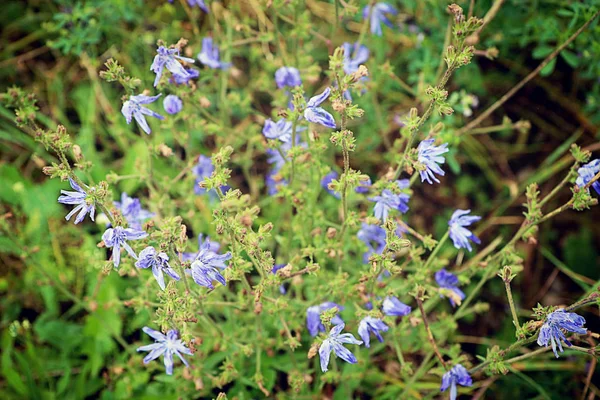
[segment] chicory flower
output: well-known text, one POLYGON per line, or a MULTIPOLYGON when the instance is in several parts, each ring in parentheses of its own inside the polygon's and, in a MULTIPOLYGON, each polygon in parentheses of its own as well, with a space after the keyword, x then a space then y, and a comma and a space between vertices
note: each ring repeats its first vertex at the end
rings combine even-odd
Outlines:
POLYGON ((177 330, 169 330, 166 335, 163 334, 148 327, 145 327, 141 330, 157 341, 153 344, 139 347, 136 351, 148 351, 149 353, 143 359, 144 364, 146 364, 153 360, 154 360, 163 355, 167 375, 173 375, 173 355, 177 355, 184 364, 189 367, 188 362, 182 357, 181 353, 188 355, 194 355, 185 345, 179 337, 177 330))
POLYGON ((465 248, 469 251, 473 251, 469 240, 470 240, 477 244, 481 243, 480 239, 465 227, 470 225, 475 222, 479 221, 482 217, 478 216, 469 216, 470 210, 457 209, 453 214, 449 222, 449 235, 457 249, 465 248))
POLYGON ((76 207, 67 214, 65 218, 68 221, 74 214, 78 213, 74 221, 75 225, 82 221, 89 212, 90 220, 94 221, 95 213, 95 203, 92 197, 88 196, 88 193, 82 188, 71 178, 69 178, 69 184, 74 191, 61 190, 61 195, 58 199, 58 202, 62 204, 76 205, 76 207))
POLYGON ((162 95, 151 96, 141 95, 130 96, 129 100, 125 101, 122 107, 121 111, 129 125, 131 122, 133 117, 141 128, 146 134, 150 134, 151 130, 145 118, 145 115, 154 117, 160 120, 164 120, 163 116, 141 105, 149 104, 157 100, 162 95))
POLYGON ((343 344, 355 344, 359 345, 363 343, 362 341, 358 340, 350 333, 340 334, 344 328, 346 326, 342 323, 332 328, 327 338, 322 343, 319 349, 320 363, 322 371, 327 372, 332 350, 336 356, 351 364, 355 364, 357 360, 353 353, 344 347, 343 344))

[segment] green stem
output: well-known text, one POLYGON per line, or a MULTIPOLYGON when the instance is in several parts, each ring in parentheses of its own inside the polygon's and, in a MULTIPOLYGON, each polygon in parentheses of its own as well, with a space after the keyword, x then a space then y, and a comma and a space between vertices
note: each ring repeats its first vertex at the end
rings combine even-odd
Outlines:
POLYGON ((510 284, 510 280, 506 279, 507 280, 504 280, 506 292, 513 320, 513 322, 517 330, 517 335, 519 335, 521 330, 518 317, 516 310, 512 293, 510 284))
POLYGON ((428 270, 427 269, 441 248, 448 238, 449 236, 449 230, 447 230, 443 237, 440 240, 428 258, 423 268, 424 270, 428 270))

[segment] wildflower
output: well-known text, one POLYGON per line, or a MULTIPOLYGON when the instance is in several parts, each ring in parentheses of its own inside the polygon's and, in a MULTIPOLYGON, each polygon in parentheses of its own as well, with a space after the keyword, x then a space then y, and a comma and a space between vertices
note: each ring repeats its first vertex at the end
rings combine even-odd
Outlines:
POLYGON ((357 237, 367 245, 368 249, 363 255, 363 262, 368 264, 369 257, 373 254, 381 254, 386 244, 386 233, 385 229, 378 225, 374 224, 368 224, 363 222, 360 229, 357 234, 357 237))
POLYGON ((358 193, 363 194, 368 193, 372 184, 372 182, 370 178, 366 181, 362 181, 358 183, 360 184, 356 187, 355 192, 358 193))
POLYGON ((154 247, 149 246, 140 252, 138 261, 135 263, 135 267, 144 269, 147 268, 152 267, 153 274, 161 289, 165 291, 165 284, 163 275, 163 271, 172 278, 178 281, 180 278, 173 268, 168 263, 169 259, 168 255, 163 252, 157 253, 154 247))
POLYGON ((360 65, 365 63, 369 57, 370 52, 366 46, 362 45, 358 42, 353 44, 346 42, 343 44, 344 54, 344 59, 343 64, 344 72, 349 75, 357 71, 360 65))
POLYGON ((370 333, 374 334, 380 342, 384 342, 380 332, 387 332, 389 328, 381 319, 368 316, 363 318, 359 324, 358 333, 361 338, 364 342, 366 347, 369 348, 370 346, 370 333))
MULTIPOLYGON (((208 191, 204 188, 200 187, 200 183, 204 181, 207 178, 211 177, 214 170, 211 158, 203 155, 198 156, 198 162, 196 166, 192 169, 192 172, 196 178, 195 180, 194 189, 195 194, 202 195, 208 191)), ((225 192, 229 189, 229 185, 223 185, 219 188, 224 192, 225 192)))
POLYGON ((281 89, 285 87, 292 87, 301 86, 302 82, 298 68, 284 66, 279 68, 275 73, 275 79, 277 86, 281 89))
POLYGON ((144 364, 156 359, 162 355, 164 356, 164 362, 167 375, 173 375, 173 354, 177 355, 182 362, 189 368, 188 362, 183 357, 181 353, 188 355, 194 355, 185 345, 179 337, 177 330, 169 330, 166 335, 163 334, 148 327, 143 327, 142 330, 157 341, 153 344, 139 347, 136 351, 150 351, 143 360, 144 364))
POLYGON ((212 282, 216 280, 225 286, 226 282, 225 278, 220 274, 219 269, 223 269, 226 268, 225 261, 229 260, 232 256, 230 252, 220 255, 215 252, 211 249, 212 244, 208 238, 206 238, 205 242, 201 245, 200 250, 196 257, 192 263, 190 269, 185 272, 190 274, 195 282, 199 285, 206 287, 212 290, 214 287, 212 282))
POLYGON ((451 290, 454 294, 449 297, 449 301, 453 307, 460 303, 461 300, 465 298, 465 294, 458 288, 459 279, 455 275, 451 273, 446 271, 445 269, 441 269, 435 273, 435 279, 438 285, 442 288, 451 290))
POLYGON ((141 105, 145 104, 149 104, 157 100, 162 95, 151 96, 141 95, 130 96, 129 100, 124 102, 121 111, 125 117, 128 125, 130 124, 133 116, 142 130, 148 134, 150 134, 151 130, 144 116, 145 115, 154 117, 160 120, 164 120, 163 116, 141 105))
POLYGON ((417 162, 423 165, 424 169, 419 171, 422 182, 426 181, 432 185, 434 180, 437 184, 440 182, 434 174, 437 174, 441 176, 445 176, 445 173, 438 164, 444 164, 445 158, 441 155, 449 151, 446 143, 440 146, 434 146, 433 144, 435 139, 428 139, 422 141, 417 148, 418 152, 417 162))
MULTIPOLYGON (((374 213, 375 217, 385 222, 391 208, 392 209, 396 209, 403 213, 407 212, 409 208, 407 204, 410 198, 409 194, 403 193, 397 194, 385 188, 380 195, 368 199, 375 202, 374 213)), ((405 179, 396 181, 396 183, 401 190, 409 187, 409 180, 405 179)))
POLYGON ((282 119, 275 123, 270 119, 266 119, 262 132, 264 136, 268 139, 279 140, 284 143, 290 142, 292 137, 292 129, 293 125, 292 122, 282 119))
POLYGON ((411 307, 403 303, 397 298, 393 296, 389 296, 384 299, 382 306, 382 310, 385 315, 392 316, 404 316, 408 315, 411 311, 411 307))
POLYGON ((331 171, 321 179, 321 187, 324 189, 330 194, 338 199, 340 199, 341 198, 341 194, 329 188, 329 183, 338 178, 339 174, 335 171, 331 171))
POLYGON ((464 248, 468 249, 468 251, 473 251, 469 240, 470 240, 477 244, 481 244, 480 239, 467 229, 464 227, 470 225, 475 222, 479 221, 482 218, 478 216, 467 216, 472 210, 465 210, 457 209, 453 214, 449 222, 449 234, 454 244, 455 248, 459 249, 464 248))
POLYGON ((277 171, 269 171, 265 177, 265 184, 267 189, 267 193, 271 196, 278 194, 280 186, 287 186, 288 181, 284 179, 279 175, 277 171))
POLYGON ((550 341, 554 353, 557 359, 559 355, 556 349, 557 348, 563 353, 561 342, 562 339, 568 347, 573 346, 567 339, 562 330, 580 334, 586 334, 587 330, 583 326, 586 322, 584 318, 575 313, 567 312, 563 309, 559 309, 549 314, 539 332, 537 342, 539 346, 547 346, 550 341))
MULTIPOLYGON (((221 245, 218 242, 210 240, 208 236, 204 240, 204 235, 202 233, 198 235, 198 245, 199 251, 204 243, 207 242, 209 246, 209 250, 215 253, 219 251, 221 245)), ((198 252, 185 252, 181 254, 181 259, 184 261, 189 261, 191 262, 195 260, 199 252, 198 252)))
POLYGON ((322 371, 327 373, 331 352, 332 350, 336 356, 351 364, 355 364, 357 360, 353 353, 344 347, 343 344, 355 344, 359 345, 363 343, 362 341, 358 340, 350 333, 340 334, 345 327, 344 323, 340 323, 332 328, 327 338, 322 343, 319 349, 320 362, 322 371))
POLYGON ((185 77, 189 75, 182 65, 178 60, 180 60, 191 63, 194 63, 194 59, 186 57, 179 56, 179 49, 173 48, 174 49, 169 49, 163 46, 158 46, 157 53, 150 68, 156 75, 153 86, 156 87, 162 75, 164 68, 170 71, 174 75, 178 75, 185 77))
POLYGON ((188 5, 191 7, 197 6, 205 12, 208 13, 210 12, 204 0, 187 0, 188 5))
POLYGON ((442 392, 446 390, 450 387, 450 399, 455 400, 457 396, 457 389, 456 385, 458 384, 462 386, 472 386, 472 380, 466 368, 461 365, 462 364, 457 364, 449 371, 444 374, 442 378, 442 384, 440 389, 442 392))
MULTIPOLYGON (((316 336, 320 332, 325 332, 325 327, 321 321, 320 316, 322 312, 330 309, 336 307, 339 311, 343 310, 343 307, 335 303, 331 302, 325 302, 316 306, 312 306, 307 309, 307 328, 311 336, 316 336)), ((335 325, 343 324, 343 321, 340 316, 336 314, 331 320, 331 323, 335 325)))
POLYGON ((167 96, 166 96, 163 102, 163 106, 166 112, 169 114, 173 115, 178 113, 182 110, 183 104, 181 100, 177 96, 173 95, 169 95, 167 96))
POLYGON ((78 213, 74 221, 75 225, 82 221, 89 212, 90 220, 94 221, 95 211, 95 204, 93 198, 71 178, 69 178, 70 187, 76 191, 71 191, 61 190, 61 196, 57 199, 60 204, 78 205, 66 215, 65 219, 68 221, 74 214, 78 213))
POLYGON ((139 199, 130 197, 124 191, 121 196, 121 202, 113 202, 114 206, 118 209, 126 220, 129 226, 134 229, 141 230, 144 221, 154 216, 155 214, 143 209, 139 199))
MULTIPOLYGON (((267 149, 266 153, 268 154, 267 163, 274 165, 273 166, 273 172, 278 172, 285 164, 287 160, 286 156, 289 151, 292 147, 291 141, 280 144, 279 150, 271 149, 267 149)), ((306 143, 301 141, 298 134, 295 142, 297 145, 302 147, 306 147, 306 143)))
MULTIPOLYGON (((276 275, 277 271, 281 269, 287 265, 285 264, 281 263, 283 264, 277 264, 273 266, 271 273, 275 275, 276 275)), ((281 294, 286 294, 286 289, 284 285, 282 283, 279 288, 281 294)))
POLYGON ((113 265, 118 269, 120 262, 120 253, 121 247, 122 245, 130 256, 137 260, 138 258, 133 250, 126 241, 131 240, 138 240, 146 237, 147 233, 141 230, 117 226, 113 228, 108 228, 104 233, 102 237, 106 247, 114 249, 112 251, 113 265))
POLYGON ((218 46, 213 43, 213 39, 210 37, 204 37, 202 43, 202 48, 201 52, 196 57, 205 65, 213 69, 220 69, 224 70, 228 69, 231 65, 231 63, 225 63, 220 61, 220 54, 218 46))
POLYGON ((311 97, 307 103, 307 107, 304 111, 304 117, 310 122, 317 123, 329 128, 335 128, 336 126, 334 118, 331 114, 319 106, 321 104, 329 97, 330 93, 330 89, 328 86, 321 94, 311 97))
POLYGON ((199 72, 197 69, 193 68, 184 68, 187 73, 187 76, 173 75, 172 78, 173 81, 178 84, 187 84, 190 80, 195 79, 199 77, 199 72))
MULTIPOLYGON (((594 176, 600 172, 600 159, 596 159, 584 165, 578 169, 578 176, 576 180, 576 185, 581 188, 588 184, 592 180, 594 176)), ((600 196, 600 180, 596 180, 591 186, 600 196)))
POLYGON ((392 23, 385 14, 397 15, 397 10, 389 4, 385 3, 378 3, 373 6, 373 10, 371 11, 369 6, 365 6, 363 9, 363 19, 369 18, 370 13, 370 27, 371 33, 381 37, 382 34, 382 29, 381 25, 382 23, 386 25, 391 28, 394 27, 392 23))

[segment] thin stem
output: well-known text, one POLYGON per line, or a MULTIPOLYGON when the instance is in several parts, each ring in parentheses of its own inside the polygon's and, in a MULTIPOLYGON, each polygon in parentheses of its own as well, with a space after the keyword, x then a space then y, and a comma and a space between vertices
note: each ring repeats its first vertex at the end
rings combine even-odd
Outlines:
POLYGON ((428 258, 423 268, 426 271, 428 267, 435 257, 440 250, 444 243, 445 243, 449 236, 449 229, 440 240, 428 258))
POLYGON ((517 335, 519 335, 521 330, 518 317, 516 310, 512 293, 510 284, 510 280, 506 279, 505 281, 504 279, 505 287, 506 291, 513 320, 513 322, 517 330, 517 335))
POLYGON ((429 341, 432 346, 434 350, 435 354, 444 368, 444 369, 449 370, 437 346, 436 342, 434 338, 428 322, 425 310, 424 310, 422 301, 420 296, 416 296, 416 300, 423 319, 423 321, 428 337, 429 341))

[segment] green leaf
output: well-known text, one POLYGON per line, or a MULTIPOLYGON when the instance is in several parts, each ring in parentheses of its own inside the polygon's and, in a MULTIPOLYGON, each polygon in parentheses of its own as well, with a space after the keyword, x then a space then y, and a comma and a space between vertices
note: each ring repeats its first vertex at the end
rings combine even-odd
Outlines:
POLYGON ((554 58, 540 71, 540 75, 543 76, 547 76, 551 74, 554 70, 556 63, 556 58, 554 58))

